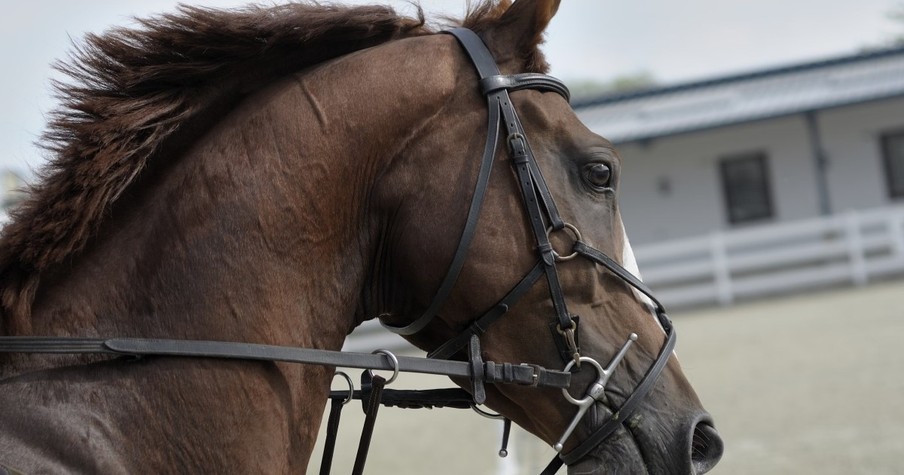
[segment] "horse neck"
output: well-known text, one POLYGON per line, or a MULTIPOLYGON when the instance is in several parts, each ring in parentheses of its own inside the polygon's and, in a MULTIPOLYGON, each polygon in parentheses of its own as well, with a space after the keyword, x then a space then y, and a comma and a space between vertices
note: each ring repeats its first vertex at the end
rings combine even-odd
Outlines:
POLYGON ((375 74, 384 80, 360 92, 361 68, 387 63, 369 57, 380 53, 370 50, 283 80, 249 97, 175 160, 147 171, 129 195, 129 203, 119 204, 93 244, 65 272, 59 271, 44 277, 33 308, 31 333, 106 336, 134 336, 249 341, 338 349, 358 320, 367 274, 377 250, 381 218, 369 201, 376 178, 398 153, 399 143, 422 119, 424 111, 409 104, 430 107, 423 98, 401 101, 410 111, 399 105, 395 91, 401 72, 388 65, 375 74))
MULTIPOLYGON (((266 342, 338 348, 348 329, 349 303, 357 301, 352 292, 361 276, 360 263, 350 262, 361 253, 340 251, 340 243, 347 244, 353 224, 335 212, 336 204, 315 191, 317 180, 301 178, 284 160, 295 160, 277 148, 297 149, 300 137, 280 137, 273 120, 253 120, 283 111, 254 99, 230 115, 165 169, 154 170, 137 185, 131 202, 119 205, 92 245, 65 273, 59 271, 45 278, 32 310, 33 333, 114 336, 120 335, 266 342)), ((320 160, 305 165, 314 168, 329 165, 320 160)), ((325 176, 335 172, 326 168, 325 176)))

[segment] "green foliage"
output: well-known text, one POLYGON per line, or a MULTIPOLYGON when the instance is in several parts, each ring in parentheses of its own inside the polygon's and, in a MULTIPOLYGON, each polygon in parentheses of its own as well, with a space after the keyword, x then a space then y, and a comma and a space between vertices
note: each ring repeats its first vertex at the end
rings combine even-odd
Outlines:
POLYGON ((894 44, 899 45, 904 45, 904 3, 902 3, 897 5, 894 9, 890 11, 887 15, 889 19, 898 23, 901 28, 902 33, 900 33, 896 36, 892 40, 894 44))
POLYGON ((629 92, 649 88, 657 85, 657 82, 652 74, 646 71, 642 71, 634 73, 621 75, 607 81, 603 81, 591 79, 568 81, 568 86, 574 99, 584 99, 599 96, 604 94, 629 92))

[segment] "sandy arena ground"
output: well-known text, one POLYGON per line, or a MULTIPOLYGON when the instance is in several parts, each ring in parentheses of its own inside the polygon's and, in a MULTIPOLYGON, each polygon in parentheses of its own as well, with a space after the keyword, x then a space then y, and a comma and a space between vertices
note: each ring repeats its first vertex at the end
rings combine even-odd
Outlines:
MULTIPOLYGON (((727 446, 721 464, 711 474, 756 474, 904 474, 904 282, 898 280, 857 289, 841 289, 674 315, 679 337, 677 350, 684 370, 717 424, 727 446)), ((366 470, 367 474, 536 474, 554 452, 523 432, 515 433, 507 460, 496 457, 502 424, 463 410, 410 411, 382 408, 366 470)), ((363 418, 359 405, 348 406, 344 412, 333 474, 350 473, 363 418)), ((446 386, 442 377, 403 375, 395 387, 417 388, 446 386)), ((308 473, 318 473, 321 450, 319 443, 308 473)))

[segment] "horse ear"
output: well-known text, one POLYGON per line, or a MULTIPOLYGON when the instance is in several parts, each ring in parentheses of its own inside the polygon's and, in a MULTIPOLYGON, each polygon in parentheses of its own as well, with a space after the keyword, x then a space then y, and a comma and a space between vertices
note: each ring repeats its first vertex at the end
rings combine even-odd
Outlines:
POLYGON ((513 59, 521 58, 525 62, 520 66, 530 70, 546 71, 547 66, 541 55, 537 51, 537 47, 543 40, 543 33, 557 11, 561 0, 518 0, 507 9, 491 30, 487 32, 490 45, 500 64, 513 59))

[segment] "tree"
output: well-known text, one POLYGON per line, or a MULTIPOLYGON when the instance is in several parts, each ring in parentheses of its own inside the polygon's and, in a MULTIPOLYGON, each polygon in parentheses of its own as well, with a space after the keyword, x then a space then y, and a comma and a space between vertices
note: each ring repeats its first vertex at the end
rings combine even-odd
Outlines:
MULTIPOLYGON (((890 20, 894 21, 899 24, 904 31, 904 3, 900 4, 888 13, 887 16, 890 20)), ((904 33, 900 33, 891 41, 896 45, 904 45, 904 33)))
POLYGON ((657 82, 652 74, 646 71, 641 71, 635 73, 623 74, 607 81, 603 81, 591 79, 568 81, 568 85, 573 99, 581 100, 612 93, 620 93, 629 92, 652 87, 657 85, 657 82))

